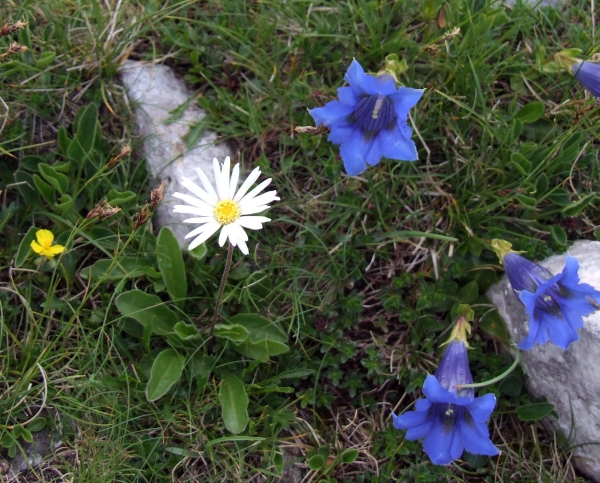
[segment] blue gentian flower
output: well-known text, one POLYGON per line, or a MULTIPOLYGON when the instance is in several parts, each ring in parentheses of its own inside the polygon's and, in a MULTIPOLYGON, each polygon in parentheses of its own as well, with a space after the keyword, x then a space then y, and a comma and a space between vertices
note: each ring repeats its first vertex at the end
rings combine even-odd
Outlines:
POLYGON ((330 130, 328 140, 334 144, 341 145, 340 152, 347 173, 352 176, 362 173, 368 165, 377 165, 383 156, 390 159, 412 161, 419 159, 415 143, 411 140, 412 130, 407 124, 408 112, 419 100, 425 90, 402 87, 397 88, 393 77, 389 75, 372 76, 365 73, 362 66, 354 59, 343 78, 350 86, 338 88, 338 100, 329 102, 323 107, 309 110, 317 125, 326 125, 330 130))
POLYGON ((571 72, 580 83, 596 97, 600 98, 600 64, 592 62, 584 61, 577 59, 578 61, 570 66, 571 72))
POLYGON ((490 393, 480 397, 474 397, 474 388, 456 388, 462 384, 473 384, 473 379, 469 368, 466 344, 461 340, 451 340, 434 375, 428 375, 423 386, 423 393, 426 397, 416 401, 415 406, 416 410, 399 415, 393 414, 393 424, 396 429, 407 430, 405 437, 408 441, 423 438, 423 449, 435 465, 446 465, 459 458, 465 450, 473 454, 493 456, 500 453, 489 437, 489 431, 486 424, 495 406, 496 400, 494 394, 490 393))
POLYGON ((580 283, 578 275, 579 264, 575 258, 567 255, 564 270, 555 276, 546 269, 535 263, 528 260, 513 252, 504 254, 503 262, 505 270, 514 292, 525 307, 529 320, 529 333, 517 346, 521 349, 530 350, 536 343, 543 345, 550 341, 562 349, 567 349, 570 344, 579 339, 577 329, 583 328, 583 317, 589 315, 600 307, 600 292, 588 284, 580 283))

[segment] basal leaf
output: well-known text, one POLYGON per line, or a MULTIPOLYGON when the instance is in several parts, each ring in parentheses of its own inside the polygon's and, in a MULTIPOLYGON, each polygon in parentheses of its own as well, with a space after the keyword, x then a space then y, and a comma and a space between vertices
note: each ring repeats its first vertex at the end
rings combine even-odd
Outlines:
POLYGON ((138 289, 123 293, 117 297, 116 304, 121 313, 136 320, 145 327, 150 328, 155 334, 164 335, 172 333, 178 321, 177 315, 174 311, 167 307, 157 295, 146 293, 138 289))
POLYGON ((163 227, 160 232, 157 241, 157 256, 158 266, 170 296, 182 307, 187 293, 186 273, 182 255, 177 239, 168 227, 163 227))
POLYGON ((248 398, 244 384, 239 378, 225 371, 220 388, 219 395, 219 399, 221 406, 223 420, 227 430, 236 435, 245 429, 249 419, 248 412, 248 398))
POLYGON ((185 360, 175 349, 166 349, 159 353, 153 363, 150 378, 146 390, 147 400, 154 401, 166 394, 173 385, 179 381, 184 368, 185 360))

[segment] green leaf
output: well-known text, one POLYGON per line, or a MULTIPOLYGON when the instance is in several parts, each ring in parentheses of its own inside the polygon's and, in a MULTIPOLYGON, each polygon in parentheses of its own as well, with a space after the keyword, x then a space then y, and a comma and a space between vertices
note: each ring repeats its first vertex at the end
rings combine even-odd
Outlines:
POLYGON ((514 374, 510 374, 500 382, 499 387, 500 393, 509 397, 514 398, 520 395, 522 390, 523 384, 523 379, 518 375, 514 374))
POLYGON ((239 265, 230 271, 229 278, 232 280, 237 281, 245 279, 249 275, 249 271, 247 267, 244 265, 239 265))
POLYGON ((489 461, 489 457, 484 455, 480 455, 472 454, 466 451, 465 450, 462 457, 472 468, 476 469, 484 467, 489 461))
POLYGON ((36 186, 33 175, 21 170, 17 170, 14 174, 17 189, 29 207, 34 206, 40 203, 40 193, 36 186))
POLYGON ((567 236, 563 228, 559 225, 553 225, 549 227, 549 228, 552 238, 560 245, 566 245, 567 241, 567 236))
POLYGON ((247 329, 249 333, 248 339, 241 343, 234 343, 232 347, 237 351, 244 355, 251 357, 262 362, 267 362, 270 357, 290 351, 287 345, 287 336, 278 326, 267 319, 257 314, 237 314, 229 319, 229 323, 241 325, 247 329))
POLYGON ((172 333, 178 321, 177 314, 166 306, 158 296, 153 294, 149 294, 137 289, 122 294, 117 297, 116 302, 117 307, 124 316, 130 317, 136 320, 145 327, 150 328, 155 334, 164 335, 172 333))
POLYGON ((113 207, 121 206, 136 199, 138 195, 132 191, 127 191, 121 192, 112 188, 106 195, 107 202, 113 207))
POLYGON ((46 419, 42 417, 37 417, 39 418, 34 419, 28 426, 29 431, 33 432, 37 432, 43 430, 46 425, 46 419))
POLYGON ((80 272, 80 276, 86 280, 91 278, 92 283, 101 280, 105 282, 117 281, 126 278, 136 278, 146 275, 151 276, 154 269, 154 264, 149 260, 142 258, 121 257, 116 261, 109 259, 104 259, 96 261, 93 265, 83 268, 80 272))
POLYGON ((219 399, 221 406, 223 420, 227 430, 232 433, 237 434, 243 431, 248 423, 249 419, 248 412, 248 403, 249 401, 244 384, 239 378, 225 371, 223 375, 223 380, 220 386, 219 399))
POLYGON ((95 139, 98 120, 98 109, 95 103, 91 103, 84 111, 79 120, 76 132, 76 142, 79 141, 81 147, 86 154, 92 150, 95 139))
POLYGON ((3 448, 8 448, 12 446, 16 443, 15 439, 12 434, 8 432, 4 432, 0 438, 0 446, 5 447, 3 448))
POLYGON ((522 205, 526 208, 534 208, 537 204, 537 200, 534 198, 526 196, 521 194, 517 194, 515 197, 519 202, 522 205))
POLYGON ((546 192, 548 188, 549 184, 548 179, 545 173, 541 173, 538 177, 536 181, 536 195, 541 196, 543 196, 546 192))
POLYGON ((512 166, 514 166, 520 174, 524 176, 528 176, 531 171, 532 166, 530 161, 526 158, 520 153, 516 152, 511 155, 512 166))
POLYGON ((516 409, 516 413, 518 417, 521 421, 535 421, 539 420, 543 418, 549 414, 554 410, 554 406, 549 403, 535 403, 521 406, 516 409))
POLYGON ((192 324, 187 324, 181 321, 174 325, 174 332, 183 340, 188 340, 196 338, 200 336, 200 332, 196 326, 192 324))
POLYGON ((74 201, 71 197, 70 195, 65 194, 60 197, 58 201, 54 206, 59 212, 64 213, 71 209, 74 205, 74 201))
POLYGON ((70 183, 68 178, 64 174, 56 172, 52 167, 44 163, 40 163, 38 166, 38 169, 43 178, 54 188, 59 191, 61 195, 65 193, 68 189, 70 183))
POLYGON ((359 452, 357 449, 351 448, 347 448, 349 449, 344 450, 342 454, 341 455, 341 459, 343 463, 348 464, 353 463, 358 458, 359 452))
POLYGON ((309 468, 313 471, 315 471, 319 470, 324 467, 325 463, 325 459, 320 454, 316 454, 309 458, 308 463, 309 468))
POLYGON ((58 144, 62 152, 62 154, 66 156, 68 152, 69 148, 70 145, 72 141, 67 132, 67 131, 64 126, 60 126, 58 130, 58 144))
POLYGON ((489 312, 479 321, 479 326, 482 330, 496 338, 500 341, 508 345, 510 340, 504 321, 497 311, 489 312))
POLYGON ((243 326, 238 324, 215 324, 214 334, 216 337, 225 338, 237 343, 247 340, 249 335, 249 331, 243 326))
POLYGON ((475 303, 479 297, 479 288, 477 282, 473 280, 468 283, 460 289, 459 294, 459 299, 462 303, 471 304, 475 303))
POLYGON ((191 256, 197 260, 203 260, 207 253, 207 249, 205 244, 203 243, 197 247, 192 250, 187 252, 191 254, 191 256))
POLYGON ((180 247, 176 238, 172 232, 168 227, 163 227, 160 231, 157 241, 157 256, 158 266, 161 273, 169 294, 176 302, 182 309, 187 292, 186 272, 180 247))
POLYGON ((578 200, 562 208, 560 211, 567 216, 576 216, 593 201, 596 197, 596 193, 589 193, 578 200))
POLYGON ((147 399, 152 402, 158 399, 167 393, 172 386, 179 381, 184 368, 185 360, 175 349, 166 349, 159 353, 153 363, 150 378, 146 390, 147 399))
POLYGON ((35 186, 36 186, 39 192, 46 201, 50 204, 54 204, 56 200, 55 189, 51 185, 47 183, 38 175, 34 173, 33 177, 35 186))
POLYGON ((67 154, 69 158, 81 166, 88 156, 93 146, 95 140, 97 125, 98 111, 96 105, 92 103, 86 108, 81 108, 84 112, 78 112, 76 117, 79 116, 79 121, 77 127, 75 138, 71 142, 68 148, 67 154))
POLYGON ((31 242, 36 239, 36 233, 38 230, 38 228, 31 226, 21 241, 15 259, 15 267, 20 268, 27 258, 31 251, 31 242))
POLYGON ((26 441, 28 443, 32 443, 33 441, 33 436, 31 432, 26 428, 23 427, 21 432, 21 436, 25 442, 26 441))
POLYGON ((534 101, 527 104, 520 109, 515 115, 515 119, 520 120, 521 122, 526 124, 535 122, 543 116, 545 111, 545 107, 543 103, 538 101, 534 101))
POLYGON ((565 189, 561 187, 554 188, 546 197, 546 199, 559 206, 566 206, 571 203, 570 196, 569 192, 565 189))

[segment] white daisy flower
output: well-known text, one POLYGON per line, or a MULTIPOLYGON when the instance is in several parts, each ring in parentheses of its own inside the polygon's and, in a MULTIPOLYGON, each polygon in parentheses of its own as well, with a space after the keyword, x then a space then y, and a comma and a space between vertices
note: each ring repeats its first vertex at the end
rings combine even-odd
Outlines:
POLYGON ((199 168, 197 172, 204 189, 185 177, 182 178, 182 183, 195 197, 177 192, 172 195, 184 201, 189 205, 174 205, 174 212, 197 215, 199 217, 183 220, 187 223, 196 223, 201 225, 188 233, 185 238, 195 237, 187 249, 191 250, 203 243, 221 228, 218 245, 223 246, 227 238, 233 246, 238 246, 244 255, 249 255, 247 244, 248 238, 244 228, 255 230, 262 229, 262 224, 272 220, 263 216, 252 216, 269 208, 268 204, 278 199, 276 191, 270 191, 259 195, 271 182, 270 178, 264 181, 248 193, 251 186, 260 176, 260 168, 255 168, 236 192, 239 175, 239 164, 235 165, 230 175, 230 158, 227 156, 221 168, 217 159, 213 160, 216 188, 216 192, 204 172, 199 168))

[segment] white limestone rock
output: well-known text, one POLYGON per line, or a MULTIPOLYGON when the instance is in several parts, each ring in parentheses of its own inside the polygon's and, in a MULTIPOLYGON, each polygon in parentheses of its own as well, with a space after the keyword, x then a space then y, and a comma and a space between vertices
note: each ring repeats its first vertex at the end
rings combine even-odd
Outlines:
MULTIPOLYGON (((558 430, 568 439, 573 450, 575 466, 595 481, 600 483, 600 432, 600 371, 597 365, 600 360, 600 311, 585 318, 584 328, 579 331, 580 340, 572 343, 566 352, 550 343, 543 346, 536 345, 531 351, 521 351, 522 368, 528 376, 527 386, 530 393, 536 397, 545 396, 554 406, 559 419, 549 417, 545 420, 553 429, 558 430)), ((505 275, 502 280, 488 291, 487 296, 495 304, 504 320, 512 339, 516 344, 526 336, 528 324, 524 308, 514 294, 505 275)), ((577 241, 567 251, 579 261, 579 280, 600 290, 600 242, 588 241, 577 241)), ((539 263, 555 275, 565 266, 566 254, 552 256, 539 263)))
POLYGON ((185 235, 195 227, 182 222, 192 215, 173 213, 173 206, 182 202, 173 197, 174 192, 189 193, 180 183, 183 175, 200 185, 200 181, 196 173, 196 168, 201 168, 210 180, 214 183, 213 161, 215 157, 222 163, 226 156, 232 156, 231 150, 224 144, 216 145, 216 134, 205 130, 196 144, 189 150, 186 145, 185 138, 190 128, 198 123, 207 115, 192 101, 181 117, 168 124, 174 110, 190 100, 193 96, 182 80, 178 79, 168 66, 132 61, 126 61, 119 70, 129 99, 135 106, 136 121, 138 130, 143 139, 143 149, 149 171, 154 179, 166 182, 163 202, 158 206, 155 218, 159 226, 168 226, 173 232, 183 249, 185 235))

